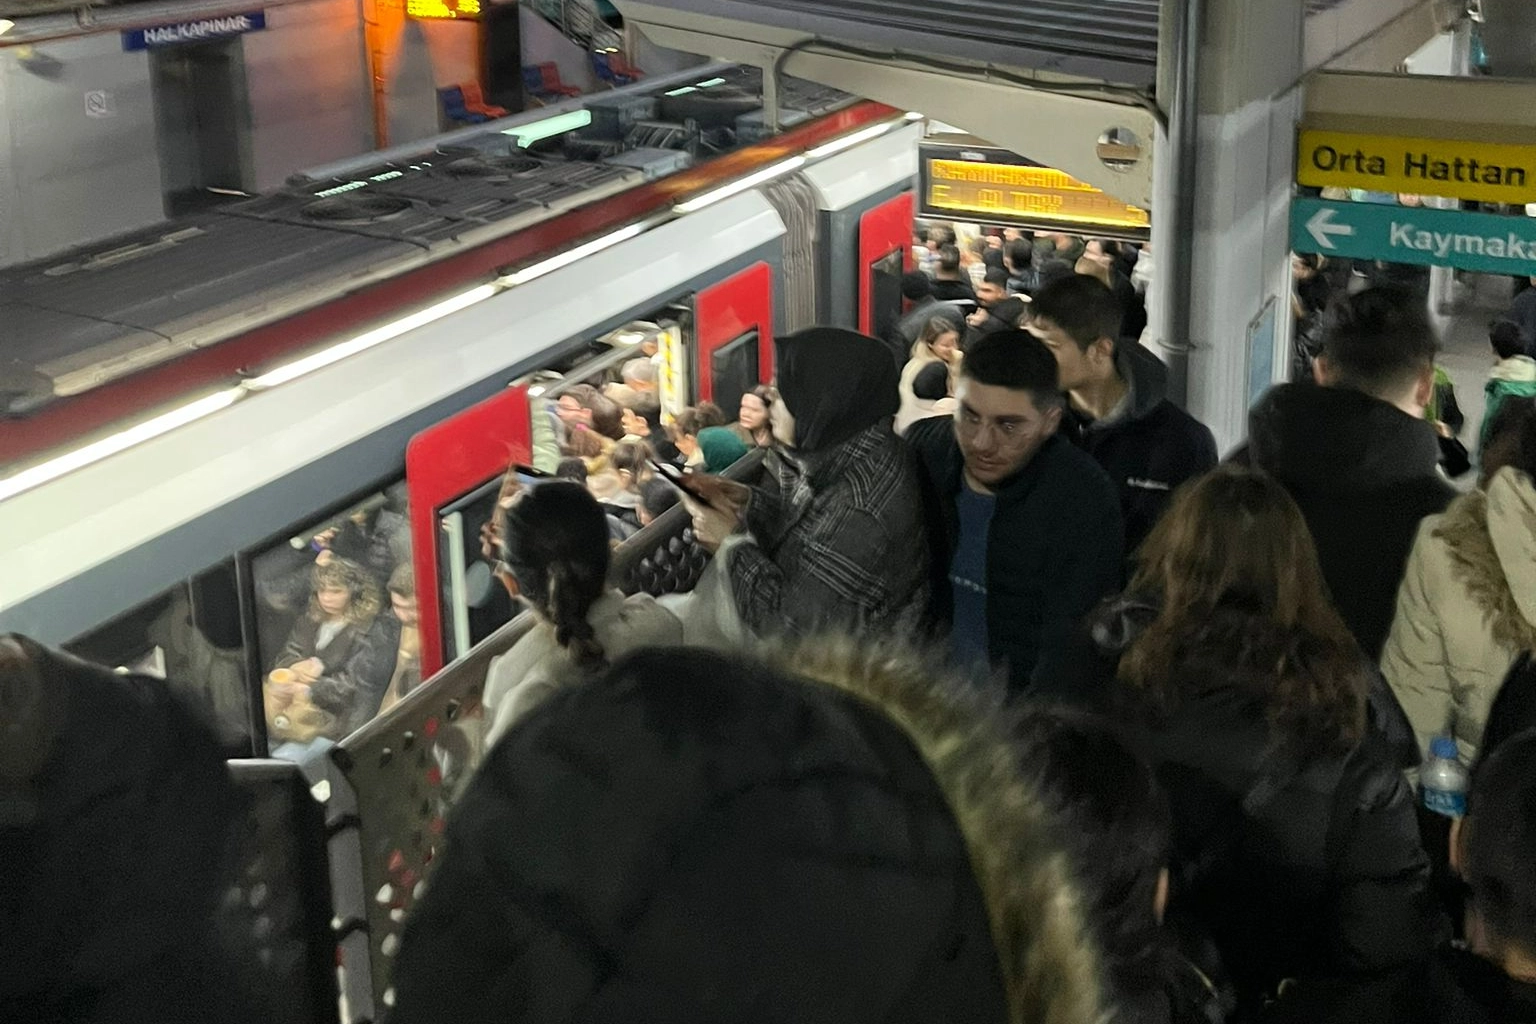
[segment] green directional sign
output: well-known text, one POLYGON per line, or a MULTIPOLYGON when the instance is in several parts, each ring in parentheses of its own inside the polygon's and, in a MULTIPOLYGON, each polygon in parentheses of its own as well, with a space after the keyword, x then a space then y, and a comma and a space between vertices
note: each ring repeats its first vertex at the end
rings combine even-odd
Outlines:
POLYGON ((1536 218, 1374 204, 1297 199, 1292 206, 1291 238, 1293 251, 1400 263, 1454 267, 1474 271, 1511 275, 1536 275, 1536 218))

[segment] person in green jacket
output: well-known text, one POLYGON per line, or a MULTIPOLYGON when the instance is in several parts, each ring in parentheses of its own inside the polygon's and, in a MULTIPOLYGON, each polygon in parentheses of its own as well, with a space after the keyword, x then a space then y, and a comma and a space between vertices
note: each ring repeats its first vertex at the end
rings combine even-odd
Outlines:
POLYGON ((1479 439, 1479 455, 1480 459, 1500 407, 1509 397, 1524 398, 1536 397, 1536 360, 1525 354, 1523 338, 1519 326, 1511 321, 1495 321, 1490 327, 1490 341, 1498 360, 1491 371, 1485 387, 1485 412, 1479 439))

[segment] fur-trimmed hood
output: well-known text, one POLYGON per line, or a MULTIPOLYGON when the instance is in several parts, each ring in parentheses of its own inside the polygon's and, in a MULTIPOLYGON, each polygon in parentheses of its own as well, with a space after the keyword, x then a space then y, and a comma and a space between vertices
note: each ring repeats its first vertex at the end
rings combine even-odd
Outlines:
POLYGON ((1457 577, 1487 618, 1491 633, 1500 644, 1515 650, 1536 650, 1536 487, 1529 476, 1509 466, 1499 471, 1484 491, 1469 493, 1452 504, 1434 533, 1448 545, 1457 577))
POLYGON ((666 647, 636 652, 600 675, 555 688, 493 747, 449 820, 446 850, 410 920, 393 971, 396 1000, 390 1024, 577 1019, 898 1024, 942 1020, 980 1024, 1097 1024, 1105 1020, 1099 957, 1055 821, 1021 773, 1000 716, 1001 697, 953 684, 932 660, 888 645, 872 650, 851 640, 822 638, 738 653, 666 647))
POLYGON ((1083 905, 1063 848, 1055 839, 1049 811, 1015 766, 1016 753, 999 724, 1005 717, 1002 688, 990 693, 950 677, 935 659, 898 646, 862 644, 844 637, 820 637, 788 647, 764 645, 759 655, 780 670, 841 689, 876 706, 911 738, 945 793, 971 852, 976 877, 986 898, 1016 1024, 1071 1024, 1110 1019, 1101 1009, 1099 960, 1083 917, 1083 905))

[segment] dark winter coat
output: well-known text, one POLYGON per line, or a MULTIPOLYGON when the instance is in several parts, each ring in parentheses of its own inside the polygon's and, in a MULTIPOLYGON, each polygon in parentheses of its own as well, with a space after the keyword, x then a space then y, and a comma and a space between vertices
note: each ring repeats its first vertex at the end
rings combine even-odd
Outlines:
POLYGON ((311 686, 311 699, 315 705, 335 717, 336 726, 325 731, 331 738, 339 740, 359 728, 377 714, 395 667, 400 633, 399 621, 388 615, 379 615, 368 625, 352 622, 345 625, 324 648, 316 647, 321 622, 306 612, 295 624, 275 667, 288 667, 312 657, 318 658, 324 666, 323 676, 311 686))
POLYGON ((1366 984, 1350 984, 1337 981, 1297 984, 1262 1018, 1263 1024, 1536 1024, 1536 985, 1514 981, 1494 964, 1466 950, 1446 946, 1438 951, 1426 969, 1397 971, 1366 984))
POLYGON ((1306 383, 1278 385, 1251 412, 1249 445, 1232 458, 1268 472, 1287 488, 1307 520, 1332 599, 1367 657, 1378 660, 1392 624, 1397 592, 1421 519, 1444 510, 1457 493, 1437 472, 1440 450, 1433 427, 1384 402, 1348 388, 1325 388, 1306 383))
POLYGON ((0 651, 0 727, 19 731, 0 735, 0 985, 0 1019, 6 1022, 104 1024, 223 1024, 256 1016, 236 1012, 240 1002, 232 976, 235 957, 225 958, 216 924, 219 903, 233 877, 230 838, 241 807, 212 730, 193 716, 159 680, 115 673, 16 637, 0 637, 0 642, 20 644, 36 673, 8 671, 0 651))
POLYGON ((1177 486, 1214 468, 1218 462, 1214 436, 1208 428, 1167 399, 1167 368, 1157 356, 1137 343, 1122 344, 1117 360, 1119 373, 1129 386, 1126 413, 1109 421, 1096 421, 1069 406, 1063 425, 1068 436, 1100 464, 1119 490, 1128 552, 1135 552, 1165 510, 1177 486))
POLYGON ((1363 974, 1418 964, 1441 938, 1443 924, 1429 886, 1429 863, 1420 844, 1412 794, 1380 733, 1373 730, 1351 750, 1331 753, 1277 733, 1257 697, 1265 682, 1245 679, 1220 652, 1254 624, 1244 616, 1218 612, 1196 643, 1201 653, 1173 669, 1181 697, 1167 706, 1112 680, 1120 658, 1156 614, 1149 604, 1126 599, 1107 604, 1090 622, 1107 677, 1082 688, 1107 694, 1100 706, 1131 725, 1169 796, 1174 818, 1175 904, 1212 936, 1236 985, 1249 1002, 1287 978, 1363 974))
POLYGON ((390 1024, 540 1024, 555 1021, 769 1024, 1037 1024, 1099 1021, 1098 963, 1069 871, 1043 803, 1017 771, 1014 753, 986 710, 938 684, 922 660, 861 653, 845 643, 814 643, 776 651, 771 663, 677 648, 639 652, 589 682, 560 688, 513 728, 488 756, 449 821, 446 849, 408 923, 393 975, 396 998, 390 1024))
MULTIPOLYGON (((1123 583, 1124 538, 1119 501, 1112 484, 1093 460, 1060 436, 1051 437, 1019 474, 998 488, 987 548, 987 621, 990 652, 995 663, 1006 668, 1013 690, 1053 688, 1063 655, 1083 617, 1123 583)), ((920 420, 909 429, 906 440, 919 455, 925 478, 925 503, 932 554, 930 574, 933 620, 945 630, 953 618, 953 594, 948 574, 960 532, 955 500, 963 483, 964 460, 949 419, 920 420)))

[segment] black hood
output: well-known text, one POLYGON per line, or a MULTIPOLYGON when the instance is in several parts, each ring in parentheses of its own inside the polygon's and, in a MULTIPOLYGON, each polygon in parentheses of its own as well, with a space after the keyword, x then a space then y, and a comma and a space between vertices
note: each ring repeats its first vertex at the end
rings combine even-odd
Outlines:
POLYGON ((782 399, 795 421, 795 448, 804 454, 826 450, 895 415, 899 406, 898 373, 886 348, 876 339, 842 328, 812 327, 776 340, 777 360, 777 385, 782 399))
POLYGON ((1277 385, 1251 411, 1249 450, 1251 462, 1287 484, 1305 488, 1319 486, 1336 491, 1361 492, 1436 476, 1440 450, 1433 427, 1385 402, 1351 389, 1322 387, 1306 383, 1277 385))

